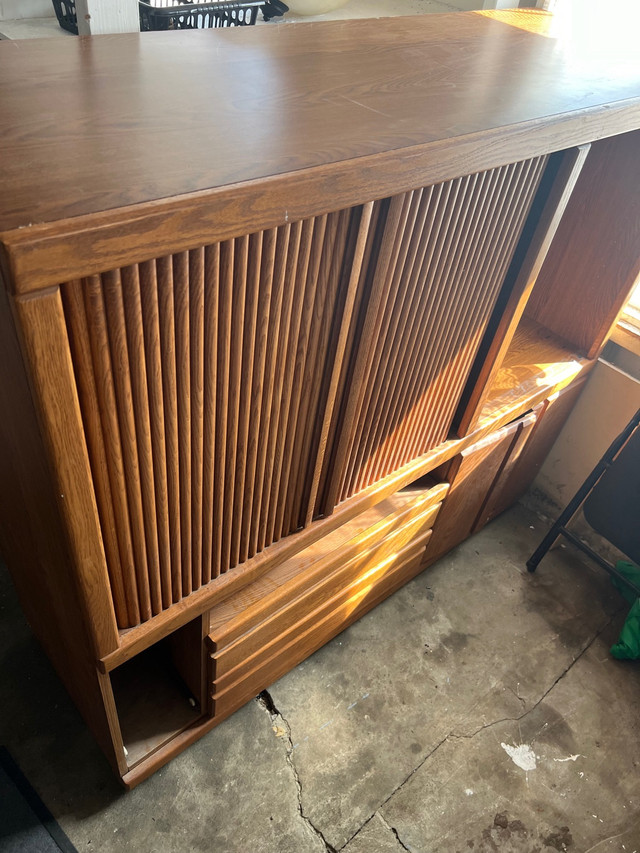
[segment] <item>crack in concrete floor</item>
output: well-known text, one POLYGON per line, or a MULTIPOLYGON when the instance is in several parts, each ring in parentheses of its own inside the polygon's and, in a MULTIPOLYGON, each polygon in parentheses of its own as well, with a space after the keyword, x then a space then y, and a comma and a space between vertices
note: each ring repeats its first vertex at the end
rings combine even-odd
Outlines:
MULTIPOLYGON (((276 706, 271 696, 266 689, 255 699, 267 713, 272 724, 278 720, 282 722, 286 736, 286 760, 292 772, 297 790, 299 814, 312 833, 322 842, 327 853, 338 853, 350 843, 376 815, 394 837, 401 848, 410 853, 411 849, 402 839, 397 828, 389 823, 380 810, 417 774, 445 743, 453 739, 473 739, 481 732, 507 722, 519 722, 534 712, 545 700, 562 680, 593 645, 596 641, 611 625, 623 608, 619 608, 610 617, 589 639, 583 646, 579 652, 532 705, 527 708, 525 699, 509 688, 525 709, 522 714, 515 717, 503 717, 484 724, 469 734, 456 732, 452 730, 435 745, 392 792, 378 806, 346 841, 339 848, 335 848, 328 842, 323 833, 309 818, 305 813, 302 798, 302 786, 299 774, 293 759, 294 744, 290 723, 276 706)), ((605 842, 601 841, 591 851, 595 850, 605 842)), ((627 830, 623 830, 619 835, 624 835, 627 830)))
MULTIPOLYGON (((405 779, 375 811, 393 833, 403 848, 411 853, 411 849, 404 844, 396 828, 388 824, 384 817, 380 812, 381 808, 393 798, 398 791, 402 789, 445 743, 452 739, 471 739, 475 737, 481 732, 506 722, 519 722, 532 713, 549 695, 559 683, 583 656, 598 638, 611 625, 619 610, 610 617, 610 618, 590 639, 584 646, 580 652, 533 705, 518 716, 499 719, 483 725, 470 734, 457 734, 452 731, 443 738, 405 779)), ((512 691, 524 704, 524 700, 512 691)), ((362 827, 360 827, 353 837, 358 834, 362 827)), ((532 743, 536 740, 532 738, 532 743)))
POLYGON ((400 847, 408 853, 411 853, 410 848, 405 845, 401 838, 397 829, 393 826, 389 824, 382 813, 377 810, 373 815, 378 815, 377 816, 386 828, 390 831, 397 841, 400 847))
POLYGON ((256 699, 257 703, 263 708, 268 715, 273 727, 273 723, 277 720, 281 720, 284 725, 284 730, 286 734, 286 761, 292 772, 297 791, 297 806, 300 817, 309 829, 322 843, 327 853, 337 853, 335 848, 331 846, 322 833, 305 814, 302 801, 302 783, 293 759, 293 752, 294 748, 290 723, 277 708, 269 692, 265 689, 256 699))

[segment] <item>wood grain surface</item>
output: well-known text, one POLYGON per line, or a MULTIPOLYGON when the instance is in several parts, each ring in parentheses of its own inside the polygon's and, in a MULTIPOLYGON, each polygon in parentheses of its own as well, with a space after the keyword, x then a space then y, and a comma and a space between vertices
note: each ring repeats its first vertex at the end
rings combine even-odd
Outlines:
MULTIPOLYGON (((368 231, 368 213, 358 207, 116 270, 61 285, 64 328, 57 345, 69 348, 108 563, 112 599, 120 630, 148 620, 311 521, 315 477, 327 448, 326 427, 332 416, 337 375, 358 281, 360 255, 356 250, 368 231)), ((29 297, 24 304, 38 307, 45 299, 29 297)))
POLYGON ((359 314, 349 360, 345 362, 341 405, 333 414, 340 422, 334 431, 335 451, 327 459, 326 487, 318 511, 330 513, 336 504, 445 441, 451 422, 544 169, 546 158, 538 158, 396 196, 379 205, 377 227, 370 232, 370 244, 361 273, 359 314))
POLYGON ((543 266, 527 309, 530 316, 570 342, 579 352, 593 359, 598 355, 640 275, 640 130, 593 143, 558 231, 558 239, 554 242, 543 266), (568 281, 580 281, 578 299, 575 289, 562 284, 568 281))
MULTIPOLYGON (((167 200, 200 192, 217 208, 213 220, 189 217, 162 234, 166 251, 177 251, 179 245, 166 246, 167 237, 190 236, 187 248, 242 233, 241 219, 266 207, 261 228, 283 223, 289 202, 296 204, 295 219, 329 210, 328 197, 343 188, 345 162, 361 166, 348 179, 359 196, 342 204, 360 203, 396 191, 424 186, 441 166, 453 178, 451 158, 458 160, 458 175, 509 162, 508 145, 523 146, 513 159, 522 159, 638 126, 640 73, 634 48, 609 50, 600 37, 595 49, 586 26, 566 35, 549 32, 549 16, 528 14, 526 26, 515 24, 512 14, 458 13, 373 20, 222 30, 112 35, 77 39, 0 44, 0 102, 7 131, 0 142, 0 232, 11 246, 15 269, 46 277, 44 266, 30 263, 26 246, 45 238, 57 244, 47 267, 58 281, 101 270, 89 269, 65 276, 62 269, 71 262, 69 239, 77 217, 108 211, 120 251, 127 252, 129 238, 152 247, 162 222, 139 222, 130 206, 167 200), (295 173, 317 182, 295 197, 280 192, 282 180, 295 173), (233 199, 227 193, 224 215, 209 193, 232 186, 248 196, 232 211, 233 199), (236 232, 196 237, 190 232, 222 227, 222 223, 236 232), (373 196, 362 195, 373 178, 377 185, 373 196), (407 155, 402 171, 398 169, 399 152, 407 155), (388 153, 393 151, 394 169, 389 168, 388 153), (277 183, 260 188, 263 178, 277 183)), ((104 253, 108 234, 88 233, 86 226, 76 237, 86 263, 104 253)))
POLYGON ((556 402, 548 398, 590 368, 637 270, 638 203, 634 195, 640 121, 640 68, 631 38, 608 43, 601 29, 581 25, 563 36, 544 12, 454 14, 296 26, 112 36, 0 45, 0 96, 5 130, 0 137, 0 268, 2 272, 0 400, 14 408, 0 430, 13 458, 1 460, 2 541, 29 615, 59 669, 62 674, 118 773, 131 785, 286 671, 515 499, 537 468, 578 392, 576 384, 556 402), (172 650, 194 693, 216 718, 204 723, 191 715, 154 739, 139 710, 126 723, 141 745, 128 774, 109 672, 180 629, 172 650), (417 497, 397 493, 450 461, 417 497), (205 678, 204 636, 210 631, 214 660, 205 678), (571 197, 589 142, 594 152, 571 197), (29 510, 17 518, 14 492, 29 510))
MULTIPOLYGON (((29 624, 47 652, 62 680, 117 774, 126 772, 124 753, 108 677, 97 671, 96 649, 112 645, 112 619, 91 621, 91 604, 98 606, 104 597, 106 577, 101 577, 95 566, 88 566, 82 584, 74 570, 77 542, 71 542, 67 534, 68 516, 60 505, 60 492, 52 476, 49 447, 39 422, 36 405, 14 325, 11 307, 4 289, 0 287, 0 407, 3 414, 0 423, 0 550, 9 567, 29 624), (89 584, 93 585, 94 599, 88 602, 85 594, 89 584), (104 633, 95 636, 104 627, 104 633)), ((83 496, 77 493, 71 497, 76 509, 83 496)), ((90 508, 84 526, 85 534, 92 521, 90 508)), ((82 456, 81 446, 74 451, 82 456)))
POLYGON ((640 69, 619 46, 615 55, 594 50, 587 65, 577 61, 593 47, 578 31, 564 38, 540 35, 549 29, 548 15, 528 15, 527 29, 509 24, 509 16, 466 14, 395 17, 380 24, 378 20, 323 22, 311 28, 305 26, 112 35, 89 38, 0 44, 0 99, 6 131, 0 149, 3 200, 0 209, 0 231, 272 175, 570 112, 578 105, 585 111, 638 95, 640 69), (495 96, 495 82, 500 81, 500 97, 495 96))

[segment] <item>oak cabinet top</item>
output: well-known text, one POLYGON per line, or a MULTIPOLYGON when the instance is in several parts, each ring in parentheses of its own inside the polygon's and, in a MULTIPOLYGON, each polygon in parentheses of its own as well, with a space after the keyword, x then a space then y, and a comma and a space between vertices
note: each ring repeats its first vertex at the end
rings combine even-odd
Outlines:
MULTIPOLYGON (((615 106, 627 112, 623 130, 636 126, 640 99, 640 62, 634 41, 606 40, 597 27, 585 23, 568 35, 555 35, 553 18, 542 12, 468 13, 195 31, 183 31, 0 43, 0 105, 4 130, 0 138, 0 232, 336 163, 374 157, 384 153, 549 121, 579 113, 588 119, 615 106)), ((556 130, 562 144, 562 122, 556 130)))

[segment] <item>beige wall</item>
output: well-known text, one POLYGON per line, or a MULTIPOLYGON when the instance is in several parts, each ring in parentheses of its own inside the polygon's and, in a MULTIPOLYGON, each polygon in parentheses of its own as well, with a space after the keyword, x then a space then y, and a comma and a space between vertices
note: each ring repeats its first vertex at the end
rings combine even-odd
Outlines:
POLYGON ((130 32, 139 32, 139 17, 137 0, 76 0, 79 35, 85 35, 107 33, 130 32))
POLYGON ((54 16, 54 10, 51 0, 0 0, 0 20, 8 20, 21 19, 35 17, 49 17, 54 16))
POLYGON ((624 427, 640 405, 640 382, 628 373, 601 359, 596 365, 569 419, 561 432, 532 487, 557 507, 564 507, 601 457, 611 442, 624 427))

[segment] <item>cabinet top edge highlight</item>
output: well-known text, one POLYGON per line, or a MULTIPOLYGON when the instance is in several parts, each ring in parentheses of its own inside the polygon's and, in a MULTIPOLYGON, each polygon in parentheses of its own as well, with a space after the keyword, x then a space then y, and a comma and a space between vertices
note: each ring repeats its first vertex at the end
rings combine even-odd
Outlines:
POLYGON ((492 137, 497 129, 552 122, 559 149, 565 141, 559 116, 604 114, 612 105, 630 114, 610 132, 622 132, 637 127, 640 98, 640 70, 636 44, 625 35, 635 30, 620 19, 610 35, 586 14, 579 24, 564 32, 552 15, 531 10, 511 12, 463 13, 205 30, 0 42, 0 101, 5 129, 0 139, 0 233, 219 188, 454 139, 492 137))

